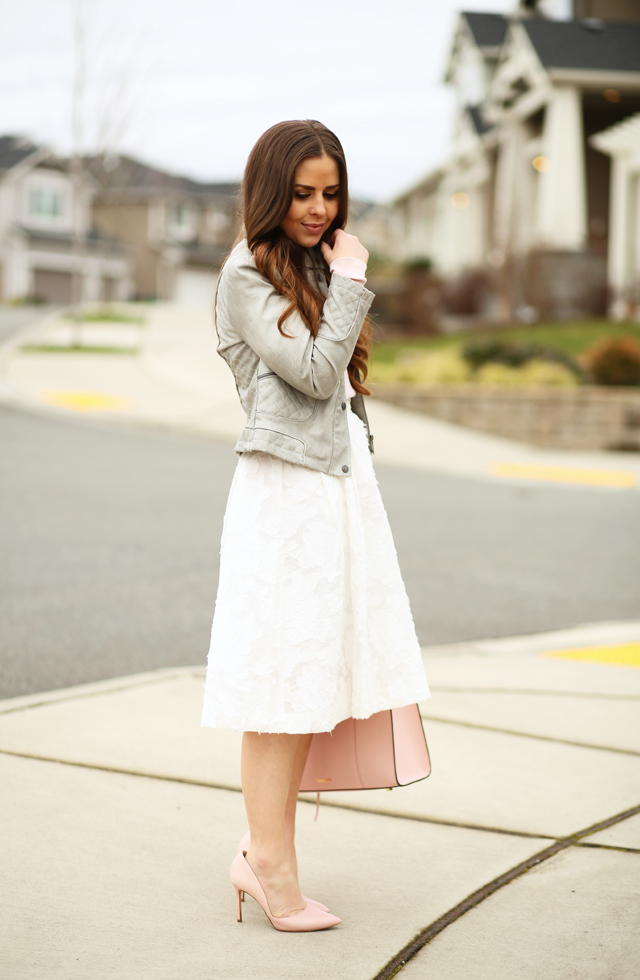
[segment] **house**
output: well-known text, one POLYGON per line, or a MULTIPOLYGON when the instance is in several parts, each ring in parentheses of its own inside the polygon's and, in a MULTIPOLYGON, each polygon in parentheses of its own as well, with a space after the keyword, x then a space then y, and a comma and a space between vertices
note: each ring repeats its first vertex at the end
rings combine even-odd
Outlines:
POLYGON ((638 219, 638 206, 640 202, 640 114, 636 114, 591 137, 590 143, 597 150, 611 158, 609 246, 608 253, 608 279, 611 296, 611 314, 615 319, 640 318, 640 223, 638 219))
POLYGON ((3 135, 0 139, 0 299, 12 301, 37 298, 51 303, 66 304, 76 301, 95 301, 127 298, 132 290, 130 256, 125 246, 95 232, 91 224, 91 201, 97 187, 87 175, 74 172, 70 162, 59 157, 48 147, 40 147, 23 137, 3 135))
POLYGON ((486 311, 503 318, 548 316, 569 317, 605 311, 606 305, 615 316, 622 310, 620 291, 631 288, 628 271, 620 280, 619 265, 610 259, 624 247, 618 239, 620 222, 609 226, 614 189, 609 151, 597 135, 613 128, 640 111, 640 3, 635 0, 577 0, 571 5, 542 0, 522 0, 511 16, 465 12, 460 15, 445 78, 456 90, 456 106, 451 154, 445 165, 400 196, 394 204, 401 230, 398 247, 405 259, 428 257, 439 273, 452 280, 473 272, 484 275, 486 311))
POLYGON ((210 303, 213 297, 217 273, 238 232, 239 222, 237 203, 240 185, 232 183, 203 183, 157 169, 128 156, 101 155, 86 159, 85 167, 100 188, 93 202, 93 221, 100 232, 126 242, 133 253, 135 294, 138 299, 156 298, 185 303, 210 303))
POLYGON ((392 258, 395 242, 394 228, 395 216, 392 208, 387 205, 354 198, 350 198, 349 205, 349 216, 346 228, 347 233, 356 235, 368 250, 373 259, 388 260, 392 258))

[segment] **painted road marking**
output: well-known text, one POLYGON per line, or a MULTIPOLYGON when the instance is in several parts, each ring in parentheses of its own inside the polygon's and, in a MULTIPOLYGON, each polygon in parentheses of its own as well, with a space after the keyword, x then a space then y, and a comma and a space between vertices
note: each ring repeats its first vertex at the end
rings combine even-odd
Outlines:
POLYGON ((611 665, 640 668, 640 642, 627 643, 604 646, 546 651, 542 654, 546 657, 601 663, 611 665))
POLYGON ((576 467, 521 463, 500 462, 491 465, 490 469, 491 475, 498 477, 514 478, 583 485, 622 488, 633 488, 638 486, 638 477, 634 472, 613 470, 580 468, 576 467))
POLYGON ((130 408, 134 402, 128 398, 94 391, 72 390, 50 390, 41 393, 41 399, 50 404, 80 412, 103 411, 122 411, 130 408))

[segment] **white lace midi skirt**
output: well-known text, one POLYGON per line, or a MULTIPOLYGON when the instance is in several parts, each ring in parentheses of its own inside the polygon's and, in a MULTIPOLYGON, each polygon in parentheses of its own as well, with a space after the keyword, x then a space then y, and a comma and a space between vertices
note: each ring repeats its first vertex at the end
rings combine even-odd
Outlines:
POLYGON ((220 577, 208 659, 202 724, 211 727, 274 733, 328 732, 347 717, 365 718, 376 712, 430 697, 412 617, 386 513, 381 500, 362 422, 349 410, 352 463, 352 478, 331 476, 260 453, 243 454, 239 460, 227 504, 221 546, 220 577))

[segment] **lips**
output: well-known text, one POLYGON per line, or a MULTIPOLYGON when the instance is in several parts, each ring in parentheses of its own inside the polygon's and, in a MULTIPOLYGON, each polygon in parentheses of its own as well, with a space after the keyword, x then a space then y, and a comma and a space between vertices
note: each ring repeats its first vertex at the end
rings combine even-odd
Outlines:
POLYGON ((303 226, 308 233, 313 234, 317 234, 321 233, 324 228, 324 224, 315 224, 303 223, 303 226))

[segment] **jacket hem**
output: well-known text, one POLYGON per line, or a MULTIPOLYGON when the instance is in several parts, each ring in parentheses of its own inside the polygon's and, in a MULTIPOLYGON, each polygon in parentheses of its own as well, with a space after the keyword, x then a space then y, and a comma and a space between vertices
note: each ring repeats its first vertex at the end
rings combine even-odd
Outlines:
MULTIPOLYGON (((257 430, 249 428, 244 430, 235 446, 235 452, 239 455, 252 452, 263 452, 290 463, 319 471, 334 476, 347 477, 351 475, 351 466, 347 475, 342 471, 340 466, 333 470, 330 461, 310 457, 306 452, 288 446, 276 445, 269 436, 257 434, 257 430)), ((293 443, 298 443, 303 446, 302 442, 294 437, 285 437, 293 443)), ((274 432, 275 436, 282 437, 282 433, 274 432)), ((271 430, 262 430, 268 432, 271 430)))

